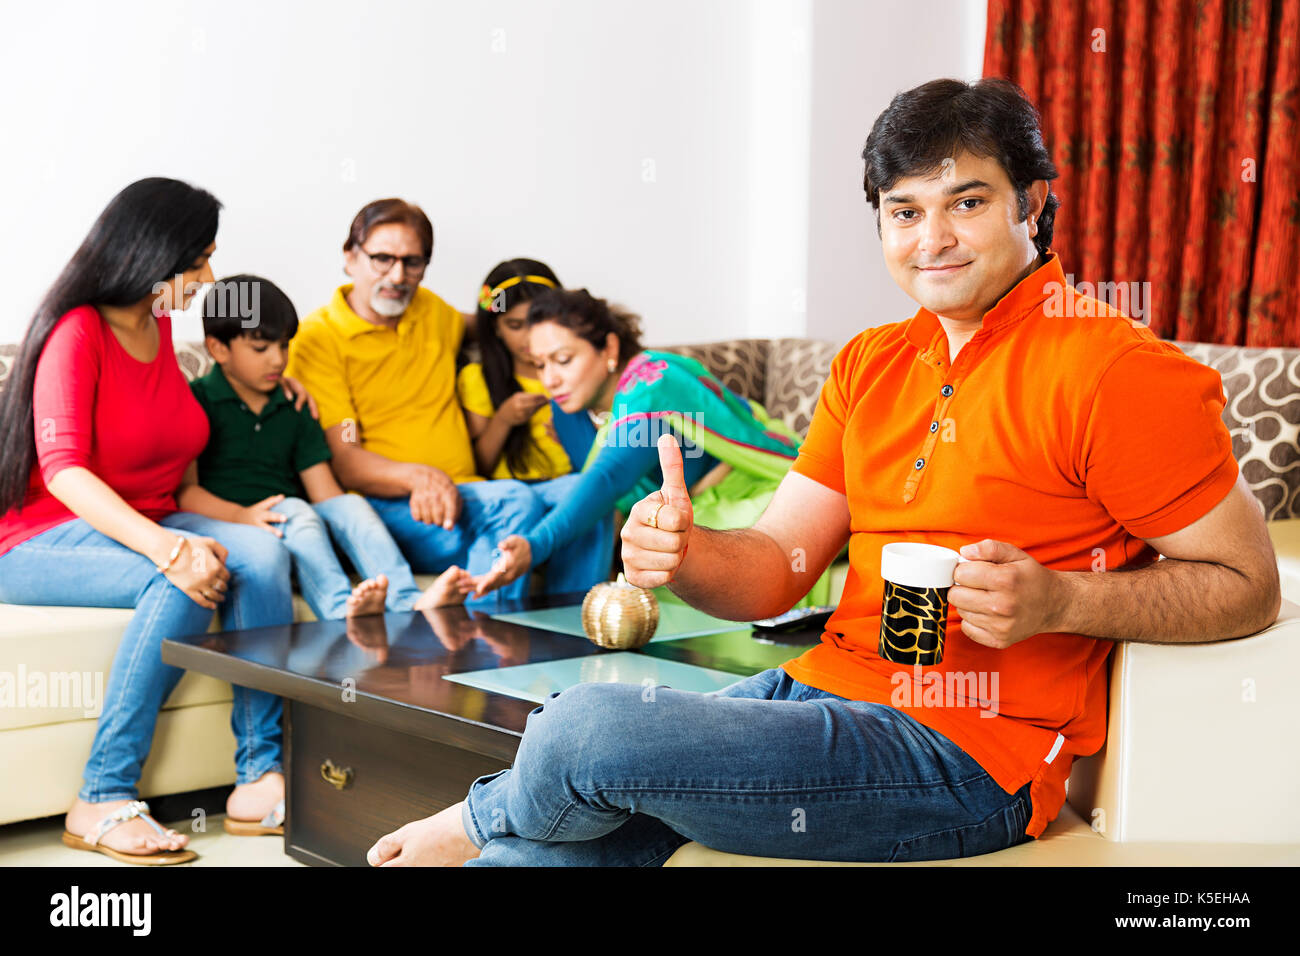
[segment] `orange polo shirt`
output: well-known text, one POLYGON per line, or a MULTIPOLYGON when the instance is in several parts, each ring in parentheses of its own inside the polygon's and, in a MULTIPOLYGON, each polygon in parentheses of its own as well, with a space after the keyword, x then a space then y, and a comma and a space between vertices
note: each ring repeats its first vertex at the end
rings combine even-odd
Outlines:
POLYGON ((1094 754, 1106 739, 1108 641, 1074 634, 1039 634, 1000 651, 973 642, 959 629, 960 615, 950 607, 943 662, 919 669, 884 661, 876 654, 882 599, 880 548, 891 541, 925 542, 954 549, 987 538, 1009 542, 1051 570, 1092 571, 1149 564, 1158 554, 1143 540, 1173 533, 1201 518, 1227 495, 1238 475, 1229 435, 1220 418, 1226 401, 1219 375, 1103 303, 1074 292, 1054 254, 985 313, 981 328, 950 363, 946 335, 934 314, 922 307, 911 320, 864 330, 836 356, 794 470, 847 496, 851 515, 850 566, 843 597, 819 644, 783 667, 793 679, 841 696, 895 706, 960 746, 1010 794, 1030 780, 1033 812, 1025 832, 1037 838, 1060 810, 1073 756, 1094 754))

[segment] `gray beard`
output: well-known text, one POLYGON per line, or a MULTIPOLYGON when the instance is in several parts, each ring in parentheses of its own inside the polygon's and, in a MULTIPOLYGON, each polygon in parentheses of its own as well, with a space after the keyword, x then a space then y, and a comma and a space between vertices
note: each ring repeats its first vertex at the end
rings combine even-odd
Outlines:
POLYGON ((386 318, 393 318, 401 316, 409 306, 414 294, 414 289, 407 295, 397 300, 383 298, 379 294, 381 290, 379 286, 371 292, 370 305, 375 313, 386 318))

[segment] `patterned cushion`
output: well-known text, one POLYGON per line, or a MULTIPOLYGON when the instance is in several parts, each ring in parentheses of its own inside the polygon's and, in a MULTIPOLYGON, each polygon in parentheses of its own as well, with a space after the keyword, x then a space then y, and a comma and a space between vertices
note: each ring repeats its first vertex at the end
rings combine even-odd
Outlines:
POLYGON ((788 338, 772 340, 770 344, 765 393, 763 403, 769 413, 787 423, 802 436, 806 436, 823 384, 829 376, 832 362, 840 347, 827 342, 809 339, 788 338))
POLYGON ((1190 357, 1220 372, 1227 401, 1222 417, 1232 437, 1233 451, 1246 481, 1264 506, 1268 520, 1300 518, 1300 446, 1300 348, 1250 348, 1181 342, 1175 343, 1190 357))
POLYGON ((19 346, 15 344, 11 345, 0 345, 0 392, 3 391, 4 384, 10 374, 19 346))
POLYGON ((214 363, 202 342, 182 342, 175 344, 175 350, 179 366, 188 380, 192 381, 206 374, 212 368, 214 363))

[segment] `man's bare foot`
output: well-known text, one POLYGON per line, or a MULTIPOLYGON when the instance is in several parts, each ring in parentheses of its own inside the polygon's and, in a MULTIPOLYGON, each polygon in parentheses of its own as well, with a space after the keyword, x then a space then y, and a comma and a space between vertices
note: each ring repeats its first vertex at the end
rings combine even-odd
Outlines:
POLYGON ((414 605, 414 610, 421 610, 452 605, 463 604, 467 596, 475 587, 473 579, 468 571, 453 565, 441 574, 420 597, 414 605))
MULTIPOLYGON (((113 826, 100 840, 99 844, 123 853, 146 855, 161 851, 175 851, 184 848, 188 842, 188 837, 170 830, 167 837, 160 836, 143 820, 138 817, 113 826)), ((88 839, 101 821, 110 814, 133 801, 119 800, 92 804, 78 798, 65 818, 65 828, 72 834, 88 839)))
POLYGON ((247 821, 260 821, 268 815, 285 796, 284 776, 280 773, 272 771, 265 774, 255 782, 237 785, 228 798, 226 808, 227 814, 232 820, 247 821))
POLYGON ((345 617, 349 618, 358 616, 380 614, 384 613, 388 582, 387 577, 381 574, 372 579, 367 579, 358 584, 347 599, 345 617))
POLYGON ((432 816, 409 823, 397 830, 380 838, 367 853, 367 860, 373 866, 460 866, 479 855, 479 851, 466 834, 462 821, 463 802, 449 807, 432 816))

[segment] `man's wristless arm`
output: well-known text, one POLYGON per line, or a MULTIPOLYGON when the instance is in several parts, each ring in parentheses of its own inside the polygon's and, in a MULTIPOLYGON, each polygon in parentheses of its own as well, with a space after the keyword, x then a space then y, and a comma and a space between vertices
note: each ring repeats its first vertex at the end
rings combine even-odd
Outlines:
POLYGON ((1253 634, 1275 621, 1277 613, 1277 588, 1276 567, 1270 582, 1266 571, 1252 577, 1237 569, 1209 562, 1166 559, 1138 569, 1095 572, 1056 572, 1061 589, 1059 616, 1052 631, 1122 641, 1169 644, 1213 641, 1253 634))
POLYGON ((692 606, 725 620, 747 621, 771 617, 785 612, 806 592, 815 579, 805 573, 797 576, 780 545, 763 531, 749 528, 720 531, 698 526, 690 530, 689 551, 668 588, 692 606))

